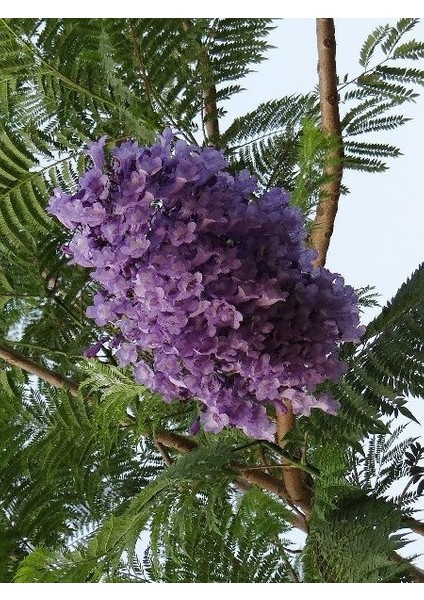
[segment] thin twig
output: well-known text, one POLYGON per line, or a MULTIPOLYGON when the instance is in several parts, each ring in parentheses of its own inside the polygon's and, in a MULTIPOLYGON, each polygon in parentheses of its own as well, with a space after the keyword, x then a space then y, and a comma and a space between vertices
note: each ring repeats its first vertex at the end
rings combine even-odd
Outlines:
POLYGON ((148 101, 152 110, 154 111, 153 101, 154 93, 151 87, 150 81, 147 75, 147 71, 144 62, 140 47, 138 43, 135 29, 133 24, 132 19, 128 19, 128 22, 131 33, 131 38, 135 57, 138 70, 144 85, 145 90, 148 101))
POLYGON ((366 68, 361 73, 349 80, 342 82, 344 83, 337 88, 339 92, 350 85, 357 82, 360 78, 370 74, 382 66, 389 61, 393 59, 393 53, 395 49, 397 44, 401 38, 403 34, 399 34, 392 44, 392 48, 389 52, 386 57, 372 67, 366 68))
POLYGON ((153 113, 161 111, 163 115, 180 135, 181 135, 190 143, 195 143, 195 139, 190 132, 186 132, 186 128, 182 127, 166 109, 166 107, 160 95, 155 89, 148 75, 148 70, 146 66, 140 45, 137 40, 137 33, 131 18, 128 22, 131 33, 131 39, 134 52, 136 65, 142 81, 146 93, 146 97, 153 113))
POLYGON ((277 535, 275 538, 274 538, 281 551, 281 555, 286 566, 289 572, 290 578, 293 583, 301 583, 301 581, 299 577, 291 563, 289 557, 287 556, 286 549, 282 544, 277 535))
POLYGON ((414 565, 406 559, 394 551, 391 556, 392 560, 397 563, 407 563, 412 578, 415 583, 424 583, 424 571, 414 565))
POLYGON ((100 96, 87 87, 85 87, 78 82, 70 79, 64 74, 53 64, 48 63, 39 49, 30 39, 25 39, 11 27, 8 19, 1 19, 2 24, 15 38, 19 42, 30 52, 32 59, 38 59, 40 64, 44 65, 48 72, 52 73, 69 88, 88 96, 112 107, 116 107, 116 103, 109 99, 100 96))
MULTIPOLYGON (((260 468, 265 470, 263 471, 267 473, 267 474, 271 474, 270 469, 270 467, 273 465, 269 465, 263 446, 259 446, 259 457, 263 464, 263 466, 259 467, 256 468, 260 468)), ((281 465, 277 465, 278 468, 281 465)))
POLYGON ((398 504, 401 506, 407 493, 410 488, 414 484, 414 480, 412 478, 406 485, 400 495, 397 501, 398 504))
MULTIPOLYGON (((275 494, 286 501, 290 506, 290 500, 282 481, 268 474, 252 469, 247 469, 235 462, 231 462, 229 466, 240 474, 236 481, 242 484, 240 487, 245 487, 246 483, 256 485, 262 489, 275 494)), ((197 444, 194 440, 169 431, 161 430, 155 432, 155 440, 167 446, 173 448, 183 453, 187 453, 197 448, 197 444)), ((305 516, 298 510, 292 515, 291 520, 292 525, 301 530, 307 532, 308 528, 305 516)))
MULTIPOLYGON (((287 505, 292 507, 294 512, 291 514, 290 521, 293 526, 307 533, 308 527, 306 517, 292 502, 282 481, 266 473, 259 472, 253 468, 248 469, 235 462, 229 466, 239 473, 235 480, 238 487, 244 491, 249 490, 253 484, 266 491, 274 493, 285 501, 287 505)), ((7 363, 22 369, 38 377, 52 386, 67 390, 75 397, 78 393, 78 385, 59 374, 40 365, 16 352, 0 345, 0 357, 7 363)), ((195 440, 166 430, 158 430, 153 436, 158 447, 168 446, 182 453, 188 453, 195 450, 198 446, 195 440)), ((424 524, 410 517, 405 517, 403 521, 406 527, 419 534, 424 536, 424 524)))
MULTIPOLYGON (((79 387, 77 384, 59 374, 40 365, 18 353, 0 345, 0 358, 6 362, 40 378, 54 387, 68 390, 73 396, 77 396, 79 387)), ((251 484, 255 485, 267 491, 274 493, 286 501, 290 501, 285 490, 284 486, 280 480, 268 474, 254 471, 234 462, 230 463, 230 467, 239 473, 236 479, 240 484, 240 488, 249 489, 251 484)), ((154 437, 155 442, 174 449, 182 453, 187 453, 196 449, 198 445, 195 440, 166 430, 160 430, 155 432, 154 437)), ((304 531, 308 530, 306 519, 299 514, 293 514, 291 519, 292 525, 304 531)))

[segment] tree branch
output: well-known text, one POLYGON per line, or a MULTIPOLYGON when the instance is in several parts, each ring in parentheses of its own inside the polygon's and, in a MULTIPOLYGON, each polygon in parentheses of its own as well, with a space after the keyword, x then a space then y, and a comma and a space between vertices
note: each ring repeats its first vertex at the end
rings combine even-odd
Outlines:
MULTIPOLYGON (((216 89, 215 85, 210 85, 203 91, 204 109, 204 115, 203 119, 207 136, 207 141, 208 145, 219 145, 219 139, 220 135, 219 124, 217 116, 216 89)), ((206 60, 207 56, 205 51, 206 60)))
MULTIPOLYGON (((343 148, 342 143, 337 84, 335 27, 333 19, 317 19, 318 72, 322 129, 331 138, 325 159, 324 174, 324 182, 321 187, 320 198, 312 230, 309 239, 310 246, 318 251, 318 257, 314 262, 314 266, 324 266, 336 216, 340 194, 342 174, 342 158, 343 148)), ((302 508, 306 513, 310 512, 311 492, 305 483, 302 471, 287 467, 283 469, 283 477, 286 488, 293 502, 302 508)), ((288 410, 285 414, 277 410, 277 435, 279 445, 285 445, 284 438, 295 426, 295 418, 290 404, 288 404, 288 410)))
POLYGON ((169 454, 169 453, 164 445, 156 440, 155 445, 159 452, 163 460, 164 464, 168 467, 172 465, 173 461, 169 454))
POLYGON ((134 51, 137 67, 143 83, 146 92, 146 96, 152 110, 154 111, 153 101, 154 93, 151 87, 150 81, 147 75, 147 71, 144 62, 142 54, 138 43, 135 29, 133 24, 132 19, 128 19, 128 22, 131 34, 131 39, 134 51))
POLYGON ((343 149, 339 109, 339 99, 337 85, 335 28, 333 19, 324 19, 318 18, 317 23, 318 68, 320 103, 322 129, 334 142, 330 142, 330 147, 325 158, 324 176, 325 180, 321 187, 320 199, 310 237, 310 246, 319 252, 318 256, 314 263, 315 266, 324 266, 337 212, 341 188, 343 149))
POLYGON ((406 527, 407 527, 413 531, 413 532, 418 534, 424 536, 424 523, 418 521, 411 517, 406 517, 402 520, 406 527))
MULTIPOLYGON (((266 473, 251 469, 247 469, 238 463, 234 462, 229 465, 234 470, 239 472, 240 477, 236 480, 239 486, 245 490, 249 488, 248 484, 256 485, 262 489, 274 493, 286 501, 291 502, 282 481, 266 473)), ((157 430, 154 435, 156 441, 164 445, 174 449, 182 453, 188 453, 197 448, 197 443, 193 440, 175 433, 163 430, 157 430)), ((303 516, 293 514, 291 520, 292 525, 306 533, 308 530, 306 520, 303 516)))
POLYGON ((132 19, 128 19, 131 41, 134 52, 135 63, 146 94, 146 98, 153 114, 161 114, 189 143, 195 143, 195 139, 174 117, 171 113, 167 111, 166 107, 162 98, 155 88, 149 76, 142 49, 137 39, 137 32, 132 19))
POLYGON ((414 565, 406 559, 401 556, 395 552, 392 552, 391 559, 395 562, 400 564, 407 563, 410 571, 411 577, 415 583, 424 583, 424 571, 414 565))
POLYGON ((0 358, 6 362, 27 372, 38 377, 44 381, 55 387, 67 390, 75 397, 78 393, 78 385, 59 374, 40 365, 28 359, 22 355, 3 346, 0 346, 0 358))
MULTIPOLYGON (((302 470, 293 467, 292 463, 288 459, 283 457, 282 460, 282 472, 284 484, 291 501, 294 505, 299 506, 306 515, 309 515, 311 508, 311 490, 307 487, 303 478, 304 476, 302 470)), ((286 445, 287 441, 286 436, 295 426, 295 417, 292 408, 291 403, 287 403, 287 413, 277 410, 276 420, 277 422, 277 442, 283 449, 286 445)))
MULTIPOLYGON (((199 62, 205 73, 207 73, 207 77, 202 77, 203 86, 202 95, 203 106, 202 115, 202 121, 206 135, 206 143, 209 145, 219 146, 220 138, 217 103, 216 101, 217 93, 215 84, 213 80, 213 75, 207 50, 204 44, 198 39, 201 55, 199 62)), ((183 31, 190 32, 192 28, 192 22, 188 19, 183 19, 183 31)))

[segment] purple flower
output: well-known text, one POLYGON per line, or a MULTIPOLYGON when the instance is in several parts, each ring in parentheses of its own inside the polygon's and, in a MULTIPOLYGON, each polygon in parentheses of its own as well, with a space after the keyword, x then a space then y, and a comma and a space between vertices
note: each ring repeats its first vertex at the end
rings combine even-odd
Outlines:
POLYGON ((125 366, 136 363, 138 356, 137 348, 135 344, 127 343, 129 342, 122 341, 120 344, 115 356, 120 366, 125 366))
POLYGON ((208 405, 201 415, 201 421, 206 431, 214 433, 218 433, 226 426, 231 423, 230 422, 228 415, 222 412, 219 412, 216 407, 210 407, 208 405))
POLYGON ((108 176, 103 174, 99 167, 90 170, 81 177, 79 183, 80 187, 84 192, 83 199, 89 202, 96 199, 104 200, 108 197, 110 184, 108 176))
MULTIPOLYGON (((339 344, 345 341, 358 342, 363 330, 359 323, 356 293, 339 275, 311 265, 317 253, 305 247, 306 233, 301 212, 289 204, 289 194, 277 187, 261 195, 255 179, 245 171, 233 176, 227 173, 224 155, 212 147, 200 148, 177 139, 168 128, 153 146, 141 147, 133 140, 114 148, 111 161, 105 158, 105 137, 88 145, 86 152, 92 159, 94 167, 81 177, 78 191, 72 197, 56 189, 47 209, 66 227, 76 231, 67 249, 74 263, 92 269, 91 276, 101 289, 86 312, 100 326, 113 326, 116 331, 113 347, 120 366, 133 365, 135 380, 161 394, 165 401, 197 399, 202 407, 200 421, 207 431, 216 432, 227 426, 236 426, 253 438, 273 440, 276 428, 265 408, 284 409, 284 402, 291 402, 294 413, 308 416, 313 407, 335 415, 339 404, 327 394, 315 395, 316 386, 327 380, 338 381, 347 367, 339 357, 339 344), (148 351, 153 362, 140 361, 141 351, 148 351)), ((86 351, 93 356, 95 347, 86 351)))
POLYGON ((196 234, 194 233, 196 229, 196 224, 193 222, 188 222, 187 224, 181 221, 178 221, 174 224, 172 229, 168 231, 169 238, 173 246, 179 246, 184 243, 189 244, 195 240, 196 240, 196 234))
POLYGON ((103 336, 100 340, 89 347, 84 353, 84 355, 88 358, 94 358, 98 353, 102 347, 105 342, 109 340, 109 336, 103 336))
POLYGON ((141 383, 147 387, 153 387, 154 375, 152 370, 145 362, 140 361, 135 363, 134 374, 136 380, 141 383))
POLYGON ((99 140, 90 142, 87 145, 87 149, 83 152, 91 157, 95 168, 101 170, 104 165, 104 147, 106 140, 107 136, 102 136, 99 140))
POLYGON ((115 314, 111 303, 105 300, 105 295, 101 293, 94 296, 94 305, 87 308, 86 315, 94 319, 97 325, 102 326, 106 325, 108 322, 112 322, 115 318, 115 314))
POLYGON ((58 189, 54 189, 54 194, 49 203, 47 210, 48 213, 57 217, 58 219, 66 228, 73 229, 80 224, 80 219, 83 208, 81 201, 77 197, 72 197, 58 189))

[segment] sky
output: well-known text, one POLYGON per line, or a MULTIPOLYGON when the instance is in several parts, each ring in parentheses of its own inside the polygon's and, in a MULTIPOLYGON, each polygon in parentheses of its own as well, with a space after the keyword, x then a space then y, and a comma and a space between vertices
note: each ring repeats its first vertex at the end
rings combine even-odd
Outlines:
MULTIPOLYGON (((331 242, 326 266, 332 271, 341 273, 348 284, 358 288, 370 285, 380 294, 379 302, 383 306, 424 259, 424 238, 423 234, 424 212, 422 177, 424 166, 424 96, 402 107, 402 113, 413 119, 400 129, 387 132, 380 138, 399 147, 404 155, 389 162, 390 169, 382 174, 370 174, 358 172, 346 172, 344 182, 350 190, 350 194, 342 197, 331 242)), ((260 102, 287 95, 311 91, 317 84, 317 57, 314 19, 288 19, 279 20, 277 28, 271 33, 270 43, 277 47, 269 52, 267 61, 259 65, 243 82, 246 91, 236 96, 228 106, 227 124, 235 117, 254 109, 260 102)), ((395 24, 395 19, 376 19, 342 18, 335 20, 338 74, 341 79, 347 72, 350 78, 360 73, 358 61, 360 47, 370 32, 378 25, 395 24)), ((410 399, 408 407, 424 426, 424 399, 410 399)), ((424 539, 416 535, 417 541, 406 548, 403 554, 424 553, 424 539)), ((407 436, 418 436, 424 446, 423 426, 412 425, 407 428, 407 436)), ((416 39, 424 40, 424 21, 421 21, 412 34, 416 39)), ((365 324, 379 312, 380 308, 366 310, 363 320, 365 324)), ((419 516, 424 520, 424 498, 419 505, 423 510, 419 516)), ((424 569, 424 556, 415 562, 424 569)), ((422 69, 423 65, 417 61, 413 66, 422 69)))

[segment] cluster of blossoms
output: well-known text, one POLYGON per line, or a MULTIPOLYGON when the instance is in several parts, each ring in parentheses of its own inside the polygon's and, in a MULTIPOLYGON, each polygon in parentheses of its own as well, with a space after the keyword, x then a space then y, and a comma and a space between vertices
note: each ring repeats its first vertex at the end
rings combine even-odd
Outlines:
POLYGON ((113 149, 111 162, 105 165, 104 138, 90 144, 87 151, 94 166, 80 178, 78 193, 70 196, 57 189, 47 209, 67 228, 77 230, 66 249, 75 264, 92 269, 91 276, 101 287, 87 313, 101 327, 111 323, 118 332, 112 343, 120 366, 133 365, 135 380, 161 394, 165 401, 197 399, 202 403, 201 421, 206 431, 217 432, 227 425, 237 426, 252 438, 273 440, 275 425, 267 415, 266 407, 273 405, 284 412, 289 400, 296 414, 308 415, 314 406, 334 415, 339 405, 327 394, 312 395, 317 385, 328 379, 337 380, 346 368, 338 356, 338 342, 360 340, 355 291, 338 275, 311 266, 316 253, 306 248, 304 222, 299 210, 289 205, 288 195, 278 187, 258 197, 256 181, 245 171, 233 177, 225 169, 227 165, 222 153, 210 147, 203 149, 175 139, 171 131, 166 130, 155 145, 142 147, 130 140, 113 149))

